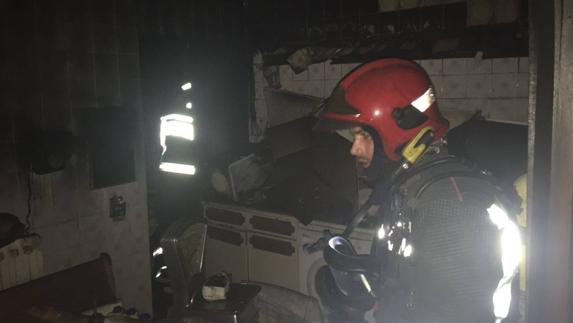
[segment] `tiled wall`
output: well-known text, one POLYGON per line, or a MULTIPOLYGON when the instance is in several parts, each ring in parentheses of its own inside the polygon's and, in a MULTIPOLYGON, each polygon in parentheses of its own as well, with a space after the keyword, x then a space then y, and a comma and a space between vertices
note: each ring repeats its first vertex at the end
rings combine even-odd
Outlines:
MULTIPOLYGON (((482 111, 483 115, 488 119, 527 123, 528 99, 529 66, 528 57, 523 58, 485 59, 475 59, 471 58, 424 60, 418 61, 427 71, 435 85, 440 108, 444 110, 482 111)), ((311 65, 307 71, 295 75, 288 65, 280 65, 279 70, 282 88, 294 92, 321 97, 328 97, 340 79, 358 64, 346 64, 332 65, 328 62, 311 65)), ((259 86, 264 83, 255 83, 259 86)))
MULTIPOLYGON (((133 109, 135 116, 141 113, 138 39, 137 35, 135 1, 129 0, 41 0, 8 0, 0 2, 0 109, 0 206, 0 212, 11 212, 24 220, 27 209, 27 175, 16 164, 15 129, 15 115, 26 115, 36 127, 68 129, 78 135, 76 117, 85 108, 122 106, 133 109)), ((112 258, 118 294, 125 304, 146 311, 151 311, 147 207, 142 142, 136 146, 136 182, 104 189, 90 190, 86 158, 83 153, 75 153, 65 170, 47 175, 34 175, 31 179, 32 229, 41 235, 46 273, 54 272, 98 257, 101 252, 109 253, 112 258), (109 198, 114 194, 122 195, 127 203, 127 215, 125 221, 113 222, 109 216, 109 198)))

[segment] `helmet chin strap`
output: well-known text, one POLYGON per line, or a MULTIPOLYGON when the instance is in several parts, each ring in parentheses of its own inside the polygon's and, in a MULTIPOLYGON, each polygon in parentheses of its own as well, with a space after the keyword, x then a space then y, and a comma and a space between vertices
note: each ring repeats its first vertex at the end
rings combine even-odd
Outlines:
POLYGON ((379 136, 374 129, 367 127, 363 127, 364 130, 369 133, 373 141, 374 145, 373 157, 369 166, 365 168, 361 168, 359 172, 359 177, 363 179, 370 186, 375 186, 378 181, 390 179, 391 174, 398 166, 397 162, 391 160, 385 155, 381 141, 379 136))
POLYGON ((374 130, 368 127, 363 128, 367 131, 373 139, 374 145, 374 150, 372 160, 368 167, 361 169, 359 176, 372 185, 381 180, 385 179, 390 180, 390 176, 394 177, 407 170, 419 160, 422 155, 428 150, 435 138, 435 133, 432 127, 424 127, 402 148, 401 153, 402 158, 399 162, 395 162, 387 158, 384 153, 382 144, 378 135, 374 130))

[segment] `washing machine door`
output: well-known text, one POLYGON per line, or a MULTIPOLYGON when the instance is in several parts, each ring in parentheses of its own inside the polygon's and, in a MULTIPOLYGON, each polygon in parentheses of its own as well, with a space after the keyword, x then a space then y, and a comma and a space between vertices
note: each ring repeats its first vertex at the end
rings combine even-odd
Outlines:
MULTIPOLYGON (((319 296, 316 290, 316 276, 320 268, 327 265, 322 252, 317 252, 309 254, 302 251, 299 254, 301 258, 300 265, 301 265, 300 270, 301 283, 300 288, 301 292, 319 299, 319 296)), ((365 234, 359 237, 351 237, 350 241, 358 254, 366 254, 370 253, 372 242, 372 240, 368 239, 371 235, 365 234)), ((302 246, 306 243, 313 243, 318 239, 325 235, 320 231, 308 231, 303 231, 302 242, 302 246)), ((332 229, 326 227, 320 229, 332 229)))
POLYGON ((345 295, 340 288, 329 266, 326 265, 319 268, 315 277, 315 289, 326 317, 329 322, 363 322, 365 317, 366 312, 372 310, 375 304, 375 298, 367 293, 354 293, 350 295, 345 295))
MULTIPOLYGON (((340 264, 335 261, 343 258, 338 259, 327 252, 331 247, 326 247, 324 254, 325 257, 313 264, 312 272, 313 276, 308 282, 313 284, 308 288, 313 290, 320 300, 323 311, 328 319, 334 322, 363 322, 365 317, 365 313, 369 311, 374 307, 376 299, 370 285, 372 279, 371 274, 364 270, 359 270, 357 273, 340 269, 349 269, 340 266, 340 264)), ((354 258, 359 258, 363 260, 358 263, 362 263, 370 258, 368 255, 359 255, 353 245, 349 240, 340 237, 333 241, 329 241, 337 253, 347 254, 354 258)), ((365 245, 369 245, 369 242, 363 242, 358 244, 363 249, 365 245)))
POLYGON ((328 243, 323 252, 324 258, 330 269, 333 279, 341 293, 349 297, 365 297, 368 295, 375 299, 376 295, 373 289, 378 279, 378 272, 380 267, 378 259, 367 254, 363 255, 359 255, 350 241, 342 236, 335 236, 329 239, 328 243))

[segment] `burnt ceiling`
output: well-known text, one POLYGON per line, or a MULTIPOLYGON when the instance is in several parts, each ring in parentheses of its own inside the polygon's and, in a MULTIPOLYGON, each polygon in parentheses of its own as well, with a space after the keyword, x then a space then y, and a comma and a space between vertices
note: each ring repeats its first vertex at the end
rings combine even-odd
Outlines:
POLYGON ((335 49, 335 54, 329 55, 333 63, 360 62, 383 57, 402 57, 416 59, 481 56, 485 58, 519 56, 528 56, 527 9, 527 1, 516 1, 519 7, 516 19, 510 23, 500 23, 468 26, 468 6, 466 2, 454 3, 379 13, 377 0, 358 1, 342 0, 295 0, 291 1, 273 0, 244 0, 246 26, 252 47, 264 50, 266 64, 282 64, 290 54, 301 48, 308 47, 326 49, 335 49))

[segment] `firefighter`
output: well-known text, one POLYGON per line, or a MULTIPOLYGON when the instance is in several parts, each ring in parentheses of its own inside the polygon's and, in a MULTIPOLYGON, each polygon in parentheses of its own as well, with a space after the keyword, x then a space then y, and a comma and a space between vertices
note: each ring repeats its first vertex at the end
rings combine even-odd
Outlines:
POLYGON ((317 130, 350 131, 354 139, 350 153, 355 156, 363 178, 375 184, 371 196, 341 236, 330 237, 323 255, 330 268, 322 268, 317 279, 317 289, 324 304, 332 310, 340 321, 358 321, 364 319, 364 313, 374 308, 377 322, 429 322, 444 323, 455 322, 474 323, 510 321, 514 319, 515 290, 512 285, 518 266, 521 242, 518 228, 514 223, 515 201, 513 193, 489 174, 469 162, 450 154, 444 137, 448 129, 448 122, 439 111, 432 83, 423 68, 411 61, 400 59, 380 59, 360 66, 344 77, 333 91, 318 115, 317 130), (377 233, 370 255, 357 255, 347 236, 373 205, 378 205, 377 233))

